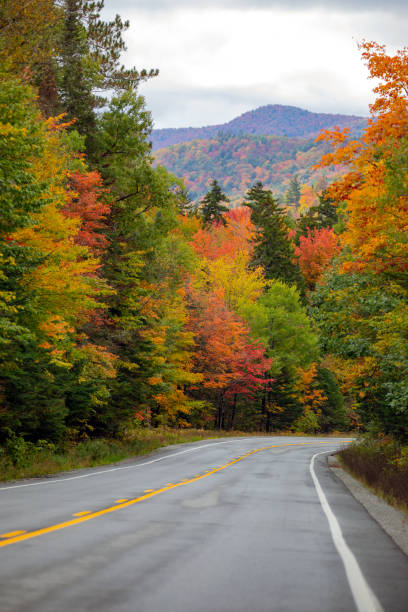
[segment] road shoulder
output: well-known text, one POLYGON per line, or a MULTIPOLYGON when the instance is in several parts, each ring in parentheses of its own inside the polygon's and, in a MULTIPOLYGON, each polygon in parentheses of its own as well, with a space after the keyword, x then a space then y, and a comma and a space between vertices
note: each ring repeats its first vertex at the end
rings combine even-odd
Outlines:
POLYGON ((328 464, 333 474, 340 479, 351 493, 365 508, 369 513, 408 557, 408 517, 401 511, 395 508, 373 493, 365 486, 340 467, 334 455, 328 455, 328 464))

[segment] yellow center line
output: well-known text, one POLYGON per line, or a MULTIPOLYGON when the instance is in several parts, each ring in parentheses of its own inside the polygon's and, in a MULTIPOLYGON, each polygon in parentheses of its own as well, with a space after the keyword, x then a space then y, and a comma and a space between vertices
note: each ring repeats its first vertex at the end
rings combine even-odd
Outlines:
POLYGON ((127 499, 129 498, 120 498, 122 499, 118 499, 117 498, 116 503, 121 503, 129 500, 127 499))
POLYGON ((0 534, 0 537, 3 538, 8 538, 22 534, 27 532, 24 530, 16 530, 18 531, 13 531, 8 533, 2 534, 0 534))
POLYGON ((232 460, 223 466, 210 470, 205 473, 177 483, 170 483, 159 489, 151 490, 140 497, 124 501, 118 501, 116 505, 94 512, 86 511, 80 512, 75 514, 76 518, 60 523, 28 532, 24 531, 16 531, 5 534, 2 537, 7 539, 0 541, 0 547, 6 546, 30 539, 82 523, 89 520, 129 507, 166 491, 198 481, 218 472, 239 462, 251 455, 264 450, 281 447, 323 444, 334 444, 330 441, 322 441, 318 442, 312 442, 292 443, 272 445, 251 451, 232 460))

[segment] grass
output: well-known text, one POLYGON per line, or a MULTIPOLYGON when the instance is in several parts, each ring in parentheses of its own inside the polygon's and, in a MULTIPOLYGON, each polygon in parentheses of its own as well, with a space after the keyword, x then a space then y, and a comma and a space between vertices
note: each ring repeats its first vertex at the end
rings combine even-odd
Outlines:
POLYGON ((342 465, 348 472, 366 485, 375 493, 391 504, 408 513, 408 447, 401 445, 390 438, 383 438, 375 439, 368 436, 357 441, 338 453, 342 465))

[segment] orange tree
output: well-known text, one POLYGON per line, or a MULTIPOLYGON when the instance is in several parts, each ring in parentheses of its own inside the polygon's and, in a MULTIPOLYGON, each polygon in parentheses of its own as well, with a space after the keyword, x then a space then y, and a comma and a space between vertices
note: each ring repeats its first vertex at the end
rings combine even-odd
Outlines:
POLYGON ((374 42, 363 42, 360 46, 371 76, 379 80, 379 84, 374 88, 377 98, 370 108, 371 116, 360 140, 351 139, 347 133, 336 130, 321 135, 333 143, 333 151, 323 158, 322 165, 343 164, 348 171, 327 189, 328 197, 345 206, 347 221, 341 240, 345 248, 340 269, 331 271, 312 299, 317 319, 323 332, 324 349, 333 356, 332 363, 338 363, 340 377, 346 371, 348 380, 342 380, 365 423, 375 423, 378 429, 408 439, 408 354, 406 349, 408 245, 407 237, 408 223, 407 171, 408 149, 407 144, 408 116, 408 49, 404 48, 392 56, 387 54, 385 47, 374 42))

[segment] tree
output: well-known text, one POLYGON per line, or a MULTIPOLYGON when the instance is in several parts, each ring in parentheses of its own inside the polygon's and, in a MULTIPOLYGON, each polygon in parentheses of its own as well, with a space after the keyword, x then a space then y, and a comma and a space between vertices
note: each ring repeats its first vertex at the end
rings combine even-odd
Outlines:
POLYGON ((95 132, 97 128, 96 110, 106 105, 107 99, 99 92, 110 91, 116 95, 137 88, 138 82, 157 76, 158 70, 145 70, 139 71, 135 68, 125 69, 120 63, 120 55, 126 48, 122 35, 129 28, 129 22, 121 19, 118 14, 111 22, 104 22, 100 16, 104 6, 104 0, 62 0, 62 26, 60 30, 59 51, 55 68, 60 103, 70 119, 75 120, 74 128, 85 137, 85 143, 88 154, 94 156, 96 152, 95 132))
POLYGON ((300 368, 307 369, 312 363, 318 359, 319 352, 318 343, 319 339, 316 331, 304 308, 300 302, 300 296, 295 288, 286 285, 281 281, 272 281, 267 290, 257 301, 247 304, 243 316, 250 328, 253 336, 261 340, 266 347, 267 356, 272 359, 270 375, 275 381, 262 398, 263 410, 266 415, 267 431, 271 427, 277 429, 287 427, 302 414, 303 406, 300 400, 298 386, 300 375, 300 368))
POLYGON ((318 195, 318 204, 301 213, 296 225, 297 235, 297 242, 300 235, 306 235, 309 230, 328 228, 334 228, 338 222, 338 215, 336 203, 334 200, 328 197, 325 191, 318 195))
POLYGON ((321 403, 319 408, 320 412, 318 420, 320 431, 327 432, 335 430, 343 431, 347 429, 348 422, 346 414, 343 395, 340 391, 338 382, 333 372, 326 368, 319 366, 317 368, 316 382, 319 388, 323 391, 325 398, 321 403))
POLYGON ((408 226, 406 184, 406 163, 407 155, 406 136, 408 128, 408 49, 404 48, 394 56, 387 56, 385 47, 373 42, 363 42, 360 46, 372 77, 381 81, 373 90, 379 96, 370 107, 371 117, 360 141, 350 139, 347 131, 327 131, 319 137, 331 141, 334 150, 323 157, 321 165, 344 164, 349 171, 327 188, 327 196, 337 202, 345 201, 348 220, 346 229, 342 236, 342 241, 351 251, 352 257, 344 265, 344 270, 367 269, 386 272, 394 276, 400 273, 405 281, 408 258, 406 235, 408 226))
MULTIPOLYGON (((203 378, 202 384, 203 390, 207 390, 207 396, 215 405, 217 410, 215 424, 219 428, 226 428, 228 424, 227 410, 229 399, 233 399, 232 411, 235 415, 236 396, 241 395, 247 396, 264 386, 269 380, 271 361, 266 355, 262 341, 254 342, 243 319, 226 307, 221 296, 211 292, 197 291, 191 286, 189 292, 190 314, 189 327, 194 334, 196 349, 194 354, 195 370, 201 373, 203 378)), ((234 421, 234 417, 230 417, 230 426, 234 421)))
POLYGON ((286 206, 295 208, 296 209, 298 208, 300 199, 302 194, 301 193, 301 187, 297 175, 294 175, 291 179, 287 190, 285 194, 285 202, 286 206))
POLYGON ((213 180, 211 184, 211 189, 204 197, 201 202, 200 211, 201 216, 205 225, 208 225, 214 223, 218 223, 227 224, 222 214, 228 212, 228 207, 220 203, 223 202, 228 203, 229 201, 226 195, 222 191, 217 181, 213 180))
POLYGON ((299 246, 295 246, 295 255, 298 259, 300 268, 306 283, 306 286, 309 291, 313 291, 316 285, 320 280, 324 272, 328 267, 332 259, 339 253, 341 249, 338 236, 330 229, 324 228, 319 230, 319 229, 308 230, 307 236, 300 236, 299 241, 299 246))
POLYGON ((256 230, 252 260, 252 266, 257 267, 263 267, 265 279, 279 279, 288 284, 295 284, 301 291, 303 288, 303 280, 298 266, 294 259, 294 253, 293 246, 289 238, 289 229, 287 220, 283 211, 269 190, 264 189, 262 183, 258 182, 247 192, 245 204, 251 209, 251 220, 256 230))
POLYGON ((61 15, 54 0, 2 0, 0 7, 0 61, 2 68, 11 76, 19 76, 31 74, 31 78, 35 79, 43 67, 56 53, 57 35, 61 15))
POLYGON ((70 197, 64 209, 65 215, 71 218, 75 218, 80 220, 80 226, 75 241, 79 244, 87 247, 96 255, 101 255, 103 251, 108 245, 108 241, 106 235, 107 227, 106 220, 111 210, 108 198, 108 190, 104 188, 102 179, 100 175, 97 171, 87 172, 74 171, 69 177, 70 197))

